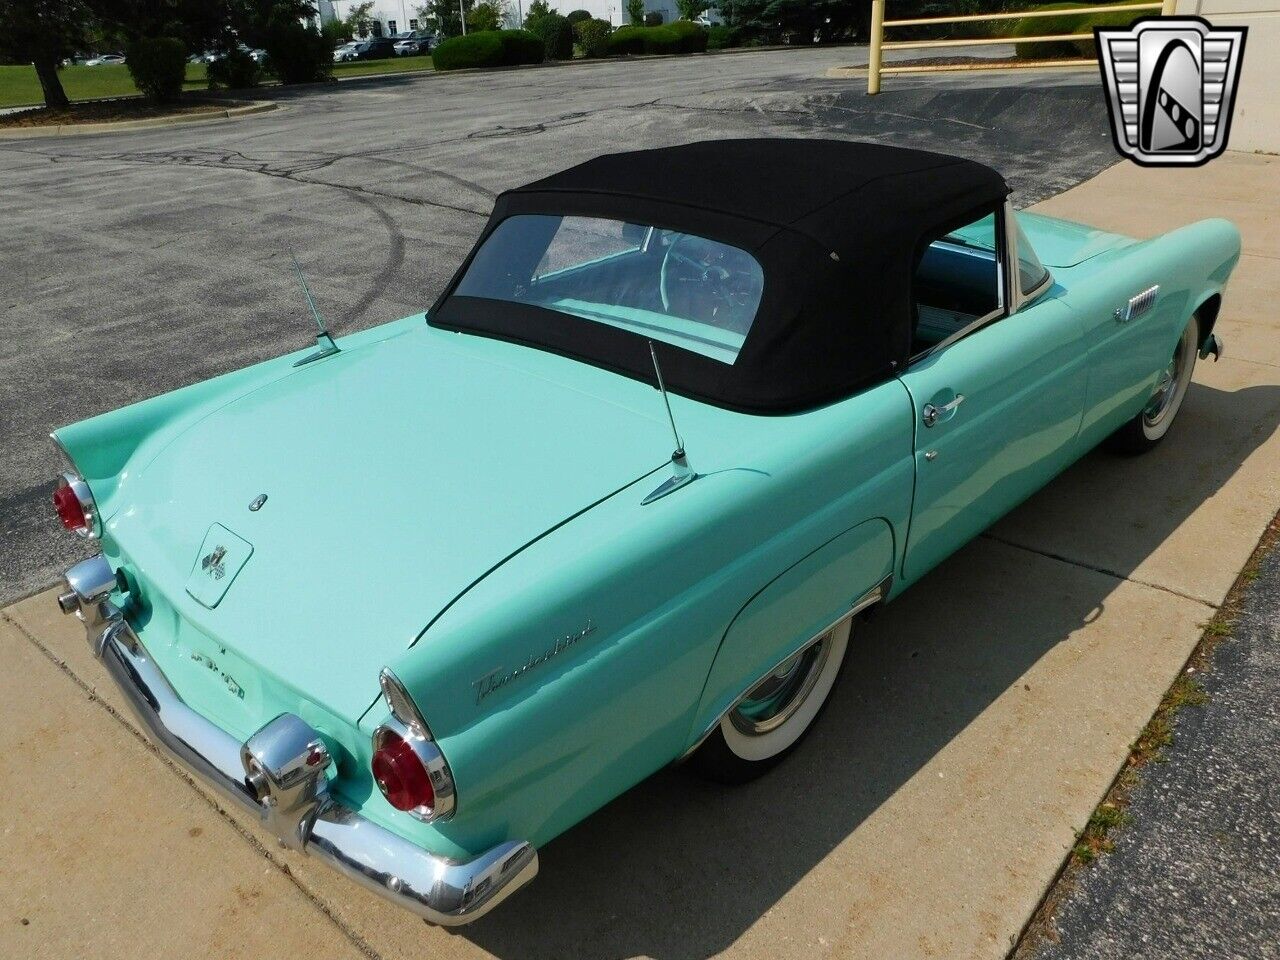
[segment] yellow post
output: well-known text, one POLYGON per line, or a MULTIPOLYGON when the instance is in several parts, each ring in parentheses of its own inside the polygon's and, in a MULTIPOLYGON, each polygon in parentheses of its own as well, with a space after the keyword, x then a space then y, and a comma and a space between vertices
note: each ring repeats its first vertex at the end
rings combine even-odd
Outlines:
POLYGON ((881 87, 882 48, 886 0, 872 0, 872 16, 870 30, 870 43, 868 73, 868 95, 879 94, 881 87))
POLYGON ((1161 11, 1161 16, 1171 16, 1175 15, 1177 6, 1177 0, 1163 0, 1163 7, 1161 11))

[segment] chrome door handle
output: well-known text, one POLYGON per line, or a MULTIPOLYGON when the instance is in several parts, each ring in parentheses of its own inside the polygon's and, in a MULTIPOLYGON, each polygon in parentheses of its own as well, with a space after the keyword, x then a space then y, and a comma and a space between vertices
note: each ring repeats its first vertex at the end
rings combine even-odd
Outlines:
POLYGON ((945 415, 955 410, 965 399, 964 394, 957 394, 952 401, 939 407, 931 403, 926 403, 922 410, 922 421, 925 427, 932 427, 945 415))

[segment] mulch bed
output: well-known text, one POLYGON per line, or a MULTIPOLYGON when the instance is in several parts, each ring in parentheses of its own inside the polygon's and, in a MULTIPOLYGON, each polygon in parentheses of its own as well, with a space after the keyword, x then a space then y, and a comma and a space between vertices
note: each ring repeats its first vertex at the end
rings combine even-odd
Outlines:
POLYGON ((210 102, 180 102, 158 105, 136 98, 73 103, 68 110, 51 110, 44 107, 37 107, 6 114, 0 114, 0 128, 54 126, 69 124, 101 123, 198 114, 224 111, 227 105, 210 102))

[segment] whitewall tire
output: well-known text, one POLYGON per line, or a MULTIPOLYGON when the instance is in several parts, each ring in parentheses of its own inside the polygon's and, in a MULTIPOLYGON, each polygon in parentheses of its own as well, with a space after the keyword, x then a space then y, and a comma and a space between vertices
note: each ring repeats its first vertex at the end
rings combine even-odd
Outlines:
POLYGON ((762 775, 778 763, 796 747, 820 715, 839 676, 846 658, 853 619, 852 615, 815 638, 759 681, 724 715, 708 737, 689 758, 688 764, 696 773, 721 782, 741 783, 762 775))

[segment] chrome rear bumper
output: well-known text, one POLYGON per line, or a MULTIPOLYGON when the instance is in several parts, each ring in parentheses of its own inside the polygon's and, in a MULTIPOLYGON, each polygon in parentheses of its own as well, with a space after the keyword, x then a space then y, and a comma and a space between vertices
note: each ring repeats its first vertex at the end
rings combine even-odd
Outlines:
POLYGON ((327 772, 331 759, 322 738, 309 724, 293 714, 282 714, 243 743, 185 705, 108 596, 117 581, 107 562, 99 555, 72 567, 66 574, 66 590, 59 598, 59 608, 82 619, 92 647, 153 742, 164 753, 226 797, 257 815, 286 846, 319 857, 353 880, 434 924, 458 926, 480 917, 536 875, 538 867, 537 851, 527 842, 512 841, 500 844, 466 863, 440 858, 358 814, 329 794, 327 772))

